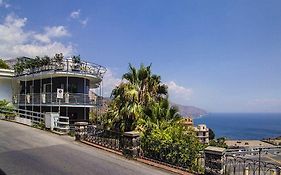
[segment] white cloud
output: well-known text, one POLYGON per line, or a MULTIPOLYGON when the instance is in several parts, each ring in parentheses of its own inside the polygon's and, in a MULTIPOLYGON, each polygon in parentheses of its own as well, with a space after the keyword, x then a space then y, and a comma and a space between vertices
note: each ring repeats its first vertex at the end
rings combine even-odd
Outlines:
POLYGON ((88 22, 88 18, 87 18, 83 20, 78 21, 84 26, 86 26, 88 22))
POLYGON ((73 54, 74 50, 73 46, 71 44, 67 44, 67 45, 57 41, 53 41, 53 39, 68 36, 71 34, 66 30, 64 26, 60 26, 46 27, 44 33, 40 33, 33 31, 25 30, 24 28, 27 22, 27 18, 20 18, 14 15, 15 14, 11 14, 6 16, 6 17, 2 23, 0 23, 0 57, 7 58, 12 58, 20 56, 30 56, 32 57, 38 55, 52 55, 59 52, 65 55, 69 55, 73 54))
POLYGON ((77 10, 70 13, 70 17, 74 19, 78 19, 80 16, 80 9, 77 10))
POLYGON ((80 18, 80 14, 81 10, 79 9, 70 13, 70 18, 74 19, 75 20, 81 24, 83 25, 81 26, 86 26, 88 23, 89 18, 88 20, 88 18, 82 19, 80 18))
POLYGON ((192 94, 192 89, 181 86, 177 84, 173 81, 169 81, 171 82, 166 83, 168 87, 169 96, 171 100, 177 103, 184 103, 191 99, 190 98, 192 94))
POLYGON ((4 0, 0 0, 0 7, 9 8, 10 6, 11 5, 4 0))
POLYGON ((120 79, 122 78, 117 78, 121 76, 117 76, 111 69, 107 69, 107 71, 104 76, 103 81, 103 94, 105 97, 109 97, 110 96, 112 91, 116 86, 120 84, 122 80, 120 79))
POLYGON ((36 40, 46 43, 52 42, 51 41, 51 39, 54 38, 58 38, 66 36, 70 36, 70 34, 64 26, 54 26, 52 27, 46 27, 44 28, 45 32, 46 33, 40 34, 35 34, 34 37, 36 40))

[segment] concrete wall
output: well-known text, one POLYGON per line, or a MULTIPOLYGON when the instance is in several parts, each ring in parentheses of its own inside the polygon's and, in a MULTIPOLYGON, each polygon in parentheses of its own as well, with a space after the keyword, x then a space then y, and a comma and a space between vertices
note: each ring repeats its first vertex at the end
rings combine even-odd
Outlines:
POLYGON ((12 102, 12 80, 9 78, 4 78, 0 76, 0 100, 5 99, 8 101, 12 102))

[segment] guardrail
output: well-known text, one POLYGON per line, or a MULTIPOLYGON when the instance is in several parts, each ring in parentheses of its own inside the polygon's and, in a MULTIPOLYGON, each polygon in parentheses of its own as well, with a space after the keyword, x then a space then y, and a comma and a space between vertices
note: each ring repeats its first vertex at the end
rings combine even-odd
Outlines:
POLYGON ((52 60, 49 64, 50 65, 39 66, 41 67, 26 68, 24 69, 20 72, 15 72, 16 77, 17 76, 20 76, 32 74, 37 73, 48 71, 53 71, 68 72, 73 73, 88 74, 93 75, 97 77, 102 79, 105 72, 106 72, 106 68, 102 66, 95 63, 85 62, 87 61, 82 61, 78 63, 75 63, 73 60, 69 59, 65 59, 60 62, 52 60))
POLYGON ((224 170, 223 174, 228 175, 235 175, 239 174, 244 175, 274 175, 280 175, 280 171, 281 169, 278 165, 271 163, 257 160, 245 158, 243 157, 239 157, 227 155, 223 163, 224 165, 224 170))
POLYGON ((64 98, 59 100, 58 98, 57 100, 57 93, 33 93, 29 94, 18 94, 15 98, 14 104, 34 104, 39 105, 37 104, 42 104, 63 105, 96 105, 98 101, 97 97, 88 94, 80 93, 64 93, 64 98))
MULTIPOLYGON (((17 122, 31 126, 35 124, 39 124, 43 123, 45 126, 45 113, 42 113, 28 110, 20 109, 14 109, 0 108, 0 113, 9 114, 14 114, 14 120, 17 122)), ((66 133, 70 130, 69 123, 69 117, 65 116, 58 116, 58 120, 54 120, 54 129, 61 132, 66 133)))
POLYGON ((85 139, 87 141, 103 146, 114 150, 121 151, 123 147, 123 141, 122 143, 123 134, 121 133, 109 130, 101 129, 94 125, 88 125, 87 128, 85 139))

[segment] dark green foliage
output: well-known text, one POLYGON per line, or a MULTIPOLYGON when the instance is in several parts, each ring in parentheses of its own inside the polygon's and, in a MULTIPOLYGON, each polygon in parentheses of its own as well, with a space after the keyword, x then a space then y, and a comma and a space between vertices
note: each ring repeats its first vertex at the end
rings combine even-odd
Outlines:
POLYGON ((104 128, 123 132, 135 130, 139 131, 141 134, 141 146, 144 156, 174 165, 190 169, 198 170, 196 161, 199 155, 199 151, 203 149, 203 147, 200 143, 193 130, 189 130, 181 124, 181 118, 176 107, 171 106, 168 99, 168 95, 167 86, 161 82, 161 76, 151 74, 151 66, 147 66, 141 65, 139 69, 137 69, 131 65, 129 65, 129 72, 123 75, 123 82, 112 91, 112 99, 107 112, 98 123, 100 122, 104 128))
POLYGON ((6 119, 10 119, 14 117, 15 115, 14 110, 14 106, 10 103, 4 99, 2 100, 0 100, 0 113, 5 115, 6 119))
POLYGON ((215 140, 211 140, 210 142, 210 146, 214 146, 218 147, 227 148, 228 147, 225 142, 225 138, 224 137, 220 137, 222 138, 219 138, 215 140))
POLYGON ((0 59, 0 69, 10 69, 10 68, 6 62, 2 59, 0 59))
POLYGON ((142 146, 144 156, 174 165, 181 167, 188 168, 194 170, 198 169, 196 162, 199 156, 199 151, 203 148, 196 136, 191 131, 187 131, 186 128, 178 123, 171 123, 164 120, 156 124, 152 124, 146 128, 146 130, 142 133, 141 140, 141 148, 142 146))
POLYGON ((215 139, 215 134, 211 128, 209 128, 209 140, 211 140, 215 139))
POLYGON ((73 63, 80 63, 81 61, 80 55, 76 56, 73 56, 72 59, 73 63))

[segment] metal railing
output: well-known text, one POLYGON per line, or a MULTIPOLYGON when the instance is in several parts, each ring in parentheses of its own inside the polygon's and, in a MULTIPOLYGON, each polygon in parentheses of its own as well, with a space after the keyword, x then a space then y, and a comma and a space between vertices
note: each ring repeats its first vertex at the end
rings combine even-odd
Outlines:
POLYGON ((16 77, 17 76, 20 76, 32 74, 41 72, 50 71, 56 71, 65 72, 76 73, 93 75, 100 78, 103 78, 104 73, 106 72, 106 68, 102 66, 95 63, 85 62, 87 61, 82 61, 78 63, 73 62, 73 60, 69 59, 65 59, 60 62, 52 60, 49 65, 39 66, 41 67, 26 68, 22 70, 24 71, 19 72, 15 72, 16 77))
MULTIPOLYGON (((14 114, 14 120, 17 122, 22 123, 28 125, 41 124, 45 125, 45 113, 42 113, 28 110, 20 109, 14 109, 0 108, 0 113, 9 114, 14 114)), ((70 128, 69 125, 69 117, 65 116, 60 116, 57 118, 59 119, 54 121, 54 125, 55 125, 54 129, 55 129, 62 132, 68 132, 70 128)))
POLYGON ((280 175, 280 170, 281 170, 279 166, 275 164, 263 161, 256 160, 252 159, 245 158, 243 157, 239 157, 227 155, 223 163, 224 167, 224 171, 223 174, 228 175, 271 175, 275 174, 276 175, 280 175))
POLYGON ((15 103, 13 104, 28 104, 26 105, 32 104, 36 104, 36 105, 40 104, 65 105, 74 105, 72 104, 79 105, 96 105, 97 99, 93 98, 91 95, 82 93, 66 93, 64 94, 64 98, 60 100, 58 99, 57 98, 57 93, 32 93, 30 94, 19 94, 14 98, 18 100, 13 102, 15 103))
POLYGON ((117 132, 109 130, 101 129, 94 125, 88 125, 85 140, 89 142, 90 142, 106 147, 114 150, 121 151, 123 147, 122 144, 122 140, 123 136, 122 133, 117 132))

